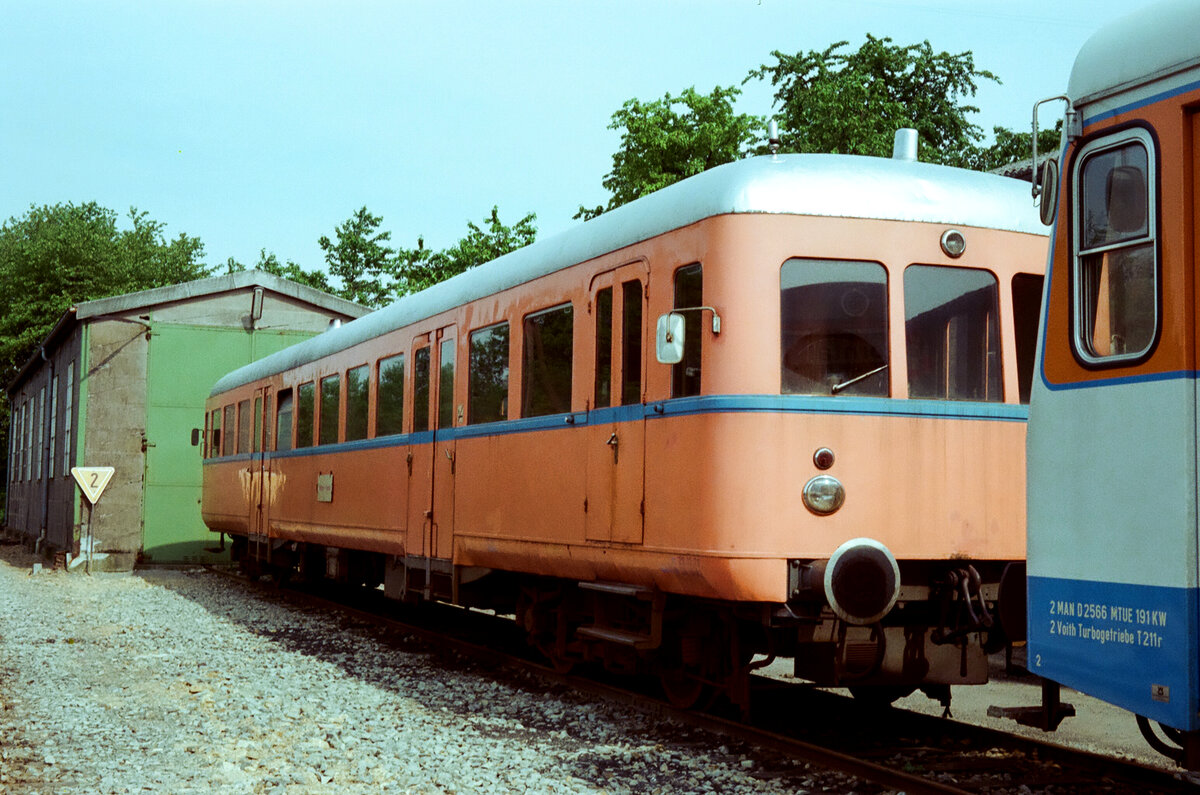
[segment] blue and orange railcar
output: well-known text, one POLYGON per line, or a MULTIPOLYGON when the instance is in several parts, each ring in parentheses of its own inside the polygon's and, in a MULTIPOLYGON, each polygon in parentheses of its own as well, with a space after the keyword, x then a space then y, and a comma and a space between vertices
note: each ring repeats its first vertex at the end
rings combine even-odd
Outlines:
POLYGON ((1068 89, 1062 151, 1045 173, 1044 217, 1055 218, 1046 311, 1031 410, 1029 445, 1029 666, 1031 671, 1131 710, 1155 745, 1191 768, 1200 768, 1200 541, 1198 530, 1197 439, 1198 268, 1196 232, 1200 203, 1200 8, 1195 2, 1167 2, 1144 9, 1097 32, 1077 54, 1068 89), (1153 735, 1150 719, 1162 723, 1174 744, 1153 735))
POLYGON ((1024 186, 1006 178, 899 159, 789 154, 754 158, 715 168, 223 377, 210 396, 202 514, 210 529, 231 535, 243 565, 362 582, 398 598, 434 599, 511 611, 534 643, 556 661, 601 660, 614 669, 656 671, 677 703, 688 703, 713 684, 737 695, 757 654, 794 658, 797 675, 890 699, 919 687, 948 700, 949 685, 986 681, 986 651, 1006 642, 998 612, 1002 574, 1024 556, 1024 441, 1046 240, 1024 186))

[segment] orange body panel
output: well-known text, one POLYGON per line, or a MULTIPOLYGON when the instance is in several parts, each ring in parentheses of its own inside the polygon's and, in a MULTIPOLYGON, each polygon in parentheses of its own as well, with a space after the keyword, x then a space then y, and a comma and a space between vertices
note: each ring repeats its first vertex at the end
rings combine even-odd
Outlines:
MULTIPOLYGON (((871 535, 904 560, 1021 559, 1024 553, 1024 411, 1018 403, 1009 284, 1016 273, 1041 273, 1046 240, 1035 235, 966 228, 967 254, 952 260, 939 248, 940 225, 855 219, 769 215, 717 216, 437 315, 269 379, 276 392, 403 351, 409 356, 451 324, 457 328, 454 425, 442 430, 269 456, 268 536, 401 555, 432 555, 455 563, 565 578, 647 584, 675 593, 744 601, 787 601, 789 560, 825 558, 846 539, 871 535), (780 267, 790 256, 881 262, 888 274, 891 398, 780 396, 780 267), (907 400, 903 269, 912 263, 988 268, 999 280, 1004 403, 974 404, 907 400), (470 331, 507 319, 512 331, 507 406, 520 407, 523 363, 519 332, 525 314, 570 301, 574 310, 572 414, 465 426, 470 331), (591 365, 596 361, 593 299, 606 274, 632 263, 633 278, 645 278, 641 364, 642 405, 595 411, 591 365), (672 278, 677 267, 702 262, 705 299, 723 318, 720 334, 712 334, 703 315, 701 396, 671 401, 671 368, 654 361, 654 319, 673 308, 672 278), (830 471, 846 485, 846 505, 832 516, 818 517, 802 507, 801 489, 817 470, 812 455, 818 447, 831 447, 838 459, 830 471), (332 502, 317 502, 318 474, 333 475, 332 502)), ((252 507, 240 484, 254 463, 243 458, 210 460, 205 467, 204 517, 214 530, 245 533, 252 507)), ((252 393, 249 385, 210 399, 210 409, 252 393)), ((405 429, 413 428, 412 385, 406 381, 405 429)), ((438 405, 435 384, 430 399, 433 419, 438 405)))

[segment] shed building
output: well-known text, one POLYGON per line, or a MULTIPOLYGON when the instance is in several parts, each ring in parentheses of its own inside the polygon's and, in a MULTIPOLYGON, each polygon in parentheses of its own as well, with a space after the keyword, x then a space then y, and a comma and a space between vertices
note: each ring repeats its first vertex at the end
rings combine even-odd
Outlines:
POLYGON ((11 406, 4 530, 49 553, 56 553, 100 571, 128 571, 138 562, 207 562, 223 558, 200 516, 201 456, 192 443, 192 428, 204 428, 204 402, 214 382, 227 372, 324 331, 331 325, 367 314, 365 307, 260 271, 248 271, 81 303, 66 312, 6 389, 11 406), (71 476, 71 467, 114 467, 112 478, 91 511, 71 476))

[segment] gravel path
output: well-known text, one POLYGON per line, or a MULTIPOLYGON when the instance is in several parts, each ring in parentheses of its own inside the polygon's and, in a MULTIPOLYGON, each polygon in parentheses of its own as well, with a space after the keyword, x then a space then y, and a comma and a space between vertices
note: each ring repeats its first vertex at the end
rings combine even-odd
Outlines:
POLYGON ((339 616, 309 613, 259 597, 240 584, 201 570, 148 570, 126 575, 31 571, 34 559, 12 546, 0 546, 0 792, 111 793, 141 792, 300 793, 731 793, 878 792, 876 787, 786 761, 766 764, 698 734, 575 694, 513 684, 472 670, 467 660, 449 664, 416 642, 384 644, 339 616))

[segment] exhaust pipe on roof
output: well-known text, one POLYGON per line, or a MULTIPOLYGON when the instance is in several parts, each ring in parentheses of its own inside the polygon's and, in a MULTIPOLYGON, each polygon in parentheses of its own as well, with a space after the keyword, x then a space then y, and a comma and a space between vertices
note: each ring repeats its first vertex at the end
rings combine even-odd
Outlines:
POLYGON ((917 159, 919 138, 917 130, 912 128, 902 128, 895 131, 893 146, 892 159, 915 163, 917 159))

